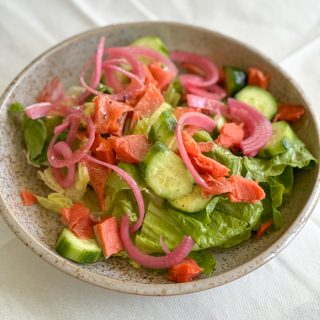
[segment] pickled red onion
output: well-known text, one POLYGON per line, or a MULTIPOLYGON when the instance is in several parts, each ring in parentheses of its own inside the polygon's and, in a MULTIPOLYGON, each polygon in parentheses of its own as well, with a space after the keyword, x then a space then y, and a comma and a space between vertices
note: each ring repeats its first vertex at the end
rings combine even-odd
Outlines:
POLYGON ((208 189, 208 186, 204 179, 201 177, 194 167, 189 157, 185 148, 182 136, 182 132, 184 125, 193 125, 203 129, 209 132, 213 131, 216 125, 215 121, 209 117, 203 114, 196 112, 188 112, 181 116, 178 122, 176 130, 176 136, 179 152, 183 161, 197 184, 204 188, 208 189))
POLYGON ((187 63, 195 66, 202 70, 205 75, 205 79, 199 76, 193 75, 186 75, 180 77, 184 82, 196 87, 206 88, 214 84, 218 81, 219 77, 219 71, 216 65, 209 59, 203 56, 189 52, 181 51, 173 51, 170 55, 171 59, 179 63, 187 63))
MULTIPOLYGON (((52 168, 54 177, 55 179, 63 188, 67 188, 71 187, 75 180, 75 164, 66 167, 68 173, 64 176, 61 171, 62 168, 52 168)), ((72 151, 70 147, 67 143, 63 141, 59 141, 55 146, 54 144, 54 150, 56 154, 58 154, 62 155, 64 159, 69 159, 72 155, 72 151)))
POLYGON ((247 135, 245 139, 240 143, 240 147, 244 155, 251 157, 255 156, 266 144, 272 136, 272 126, 270 121, 261 113, 249 105, 247 104, 231 98, 228 99, 227 115, 231 118, 237 121, 244 123, 244 127, 246 131, 247 135))
POLYGON ((145 253, 139 250, 132 242, 129 232, 129 224, 130 220, 128 215, 121 216, 120 229, 120 236, 125 249, 129 257, 143 266, 148 268, 157 269, 164 269, 169 268, 181 262, 191 251, 195 243, 193 239, 189 236, 185 236, 177 247, 173 251, 169 253, 164 256, 152 256, 145 253))
POLYGON ((110 169, 116 172, 129 186, 134 194, 135 197, 138 205, 139 211, 139 216, 137 221, 131 226, 130 227, 130 232, 132 233, 138 230, 141 226, 143 222, 145 211, 144 202, 143 197, 139 188, 139 187, 135 181, 127 172, 120 168, 116 166, 99 160, 92 157, 88 155, 87 155, 83 158, 87 160, 88 160, 110 169))

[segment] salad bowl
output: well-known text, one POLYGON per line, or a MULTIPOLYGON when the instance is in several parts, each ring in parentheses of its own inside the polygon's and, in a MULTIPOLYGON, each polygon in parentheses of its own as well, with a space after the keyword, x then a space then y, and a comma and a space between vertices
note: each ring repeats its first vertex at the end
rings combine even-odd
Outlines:
POLYGON ((57 215, 37 206, 25 207, 21 205, 20 190, 26 187, 38 194, 44 193, 44 186, 37 178, 37 168, 28 167, 23 149, 21 129, 8 115, 7 110, 11 103, 19 101, 26 105, 31 104, 48 79, 58 76, 66 88, 79 82, 79 73, 86 60, 94 53, 100 37, 105 36, 107 47, 126 45, 139 37, 151 35, 159 36, 168 46, 170 50, 181 50, 197 52, 213 59, 218 66, 233 65, 246 69, 254 65, 265 71, 271 78, 270 90, 276 98, 280 98, 289 103, 303 105, 306 111, 304 117, 294 125, 294 130, 317 160, 320 152, 319 143, 319 126, 316 113, 294 81, 276 65, 267 58, 248 46, 221 34, 201 28, 182 24, 162 22, 144 22, 113 25, 92 30, 78 35, 66 40, 52 48, 37 58, 16 77, 3 94, 0 101, 0 135, 1 139, 0 150, 0 208, 2 216, 15 234, 38 255, 55 267, 79 279, 111 290, 142 295, 174 295, 195 292, 220 286, 239 278, 253 271, 277 255, 297 234, 305 224, 316 204, 319 194, 319 172, 317 167, 312 170, 297 172, 290 201, 287 201, 282 210, 285 222, 282 228, 257 240, 252 239, 229 249, 213 250, 217 261, 217 267, 213 275, 209 277, 204 276, 192 282, 184 283, 171 283, 162 274, 148 271, 142 268, 134 268, 124 260, 114 257, 89 265, 78 265, 62 257, 54 251, 56 240, 63 227, 57 215))

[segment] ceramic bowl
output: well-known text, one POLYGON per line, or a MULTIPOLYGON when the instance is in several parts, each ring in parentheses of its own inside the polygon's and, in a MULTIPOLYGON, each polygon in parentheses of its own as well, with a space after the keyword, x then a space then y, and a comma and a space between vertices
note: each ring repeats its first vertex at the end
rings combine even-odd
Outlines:
POLYGON ((107 46, 127 45, 136 38, 147 35, 159 35, 170 49, 176 49, 192 51, 209 56, 219 65, 234 65, 245 69, 251 66, 257 66, 271 76, 271 91, 279 100, 305 106, 306 114, 295 126, 296 132, 315 156, 319 157, 319 129, 316 119, 316 113, 297 86, 279 67, 253 49, 235 40, 218 33, 197 27, 173 23, 153 22, 114 25, 101 28, 80 34, 65 41, 52 48, 36 59, 19 74, 6 90, 1 99, 0 120, 0 178, 1 212, 6 222, 17 236, 38 255, 57 268, 79 279, 105 288, 128 293, 146 295, 171 295, 195 292, 219 286, 234 280, 256 269, 278 254, 296 235, 306 222, 315 206, 319 193, 319 180, 318 169, 296 173, 294 189, 290 202, 282 209, 285 219, 285 225, 278 231, 263 237, 258 241, 250 240, 231 249, 215 252, 217 260, 217 269, 213 276, 182 284, 171 283, 163 276, 141 269, 135 269, 122 259, 114 258, 91 265, 77 265, 58 255, 54 249, 56 240, 63 227, 57 215, 46 211, 37 206, 22 207, 19 192, 23 187, 27 187, 36 193, 43 194, 47 191, 44 186, 36 177, 36 169, 27 164, 22 142, 21 129, 7 116, 7 107, 13 102, 18 101, 26 105, 31 104, 44 84, 55 75, 59 76, 65 87, 79 83, 79 72, 84 63, 95 50, 100 36, 105 36, 107 46))

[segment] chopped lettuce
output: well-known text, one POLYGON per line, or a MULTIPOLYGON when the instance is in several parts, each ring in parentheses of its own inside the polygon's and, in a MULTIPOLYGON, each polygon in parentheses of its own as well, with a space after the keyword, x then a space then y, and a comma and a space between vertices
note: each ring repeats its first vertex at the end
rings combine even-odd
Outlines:
POLYGON ((249 239, 251 229, 247 223, 227 214, 214 210, 211 212, 204 210, 196 214, 186 214, 175 210, 171 208, 157 207, 150 201, 146 214, 140 235, 136 235, 136 244, 140 249, 150 253, 159 253, 163 252, 159 241, 161 235, 170 249, 175 248, 180 242, 184 235, 189 235, 195 240, 196 244, 193 250, 199 250, 214 247, 228 247, 249 239))
POLYGON ((64 195, 72 200, 76 202, 81 200, 86 192, 87 186, 90 180, 88 170, 84 163, 79 162, 77 167, 76 176, 74 185, 70 187, 65 189, 60 186, 56 181, 53 175, 51 167, 46 168, 44 171, 38 171, 38 177, 51 189, 56 192, 64 195))
POLYGON ((216 260, 213 254, 210 250, 203 250, 201 251, 194 251, 189 254, 189 257, 196 261, 199 266, 203 269, 203 273, 208 276, 210 276, 214 271, 216 267, 216 260))
POLYGON ((25 123, 24 130, 24 138, 27 150, 28 159, 30 163, 39 166, 43 161, 46 157, 46 153, 47 147, 46 149, 47 132, 46 127, 43 120, 34 120, 28 119, 30 120, 23 122, 25 123))
POLYGON ((215 144, 213 150, 208 153, 205 155, 223 164, 229 168, 230 169, 229 174, 232 175, 238 174, 241 175, 243 170, 243 157, 238 156, 234 155, 231 151, 222 147, 217 144, 215 144))
POLYGON ((20 113, 24 110, 24 106, 20 103, 16 102, 17 103, 13 103, 9 106, 8 111, 13 114, 20 113))
POLYGON ((47 196, 48 197, 36 196, 38 202, 42 207, 46 209, 54 212, 59 213, 61 208, 68 208, 72 206, 72 200, 69 198, 60 193, 52 193, 47 196))
POLYGON ((317 161, 316 160, 307 149, 305 145, 299 140, 296 140, 287 151, 281 154, 275 156, 269 159, 253 158, 244 157, 244 165, 247 171, 246 176, 258 182, 267 182, 269 177, 278 176, 284 171, 287 166, 290 166, 294 168, 305 169, 312 169, 315 165, 317 161))

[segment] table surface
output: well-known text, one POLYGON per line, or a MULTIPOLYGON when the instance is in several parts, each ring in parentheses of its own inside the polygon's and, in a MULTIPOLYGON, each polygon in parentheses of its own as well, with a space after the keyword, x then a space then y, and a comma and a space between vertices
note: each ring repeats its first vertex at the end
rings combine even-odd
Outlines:
MULTIPOLYGON (((254 272, 234 282, 218 288, 199 293, 173 297, 149 297, 133 296, 105 290, 79 281, 59 271, 34 254, 17 239, 0 218, 0 319, 71 319, 185 319, 320 319, 320 207, 318 206, 303 229, 287 248, 274 259, 254 272)), ((46 1, 0 0, 0 71, 0 91, 3 91, 16 74, 40 53, 64 39, 83 31, 100 26, 121 22, 149 20, 159 20, 176 21, 203 26, 237 38, 255 47, 281 65, 302 87, 313 104, 320 112, 320 0, 263 1, 217 0, 180 1, 116 0, 66 0, 46 1)))

